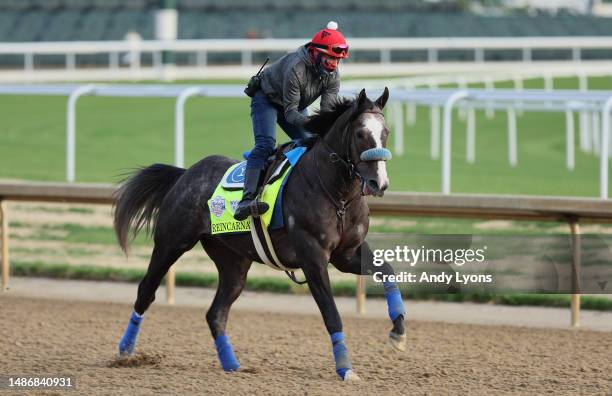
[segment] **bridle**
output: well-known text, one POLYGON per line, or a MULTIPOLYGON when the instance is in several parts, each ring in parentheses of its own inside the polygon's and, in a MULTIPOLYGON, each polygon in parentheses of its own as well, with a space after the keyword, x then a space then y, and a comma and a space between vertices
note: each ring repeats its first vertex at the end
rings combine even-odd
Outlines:
MULTIPOLYGON (((362 194, 364 185, 366 181, 356 168, 362 162, 366 162, 385 161, 391 158, 391 154, 389 150, 385 148, 374 148, 365 150, 359 154, 359 158, 356 162, 352 159, 351 152, 354 145, 354 139, 349 132, 350 120, 342 131, 340 142, 343 152, 339 154, 328 144, 324 138, 320 137, 321 146, 327 150, 328 154, 327 158, 329 163, 340 165, 347 171, 349 184, 352 180, 359 179, 361 187, 360 194, 362 194)), ((315 154, 315 165, 317 177, 320 185, 328 197, 332 202, 336 208, 337 217, 341 220, 343 226, 347 206, 355 199, 353 198, 347 201, 343 199, 337 200, 326 187, 320 175, 318 163, 318 156, 315 154)), ((358 115, 369 113, 374 114, 383 115, 382 110, 369 110, 358 114, 358 115)))

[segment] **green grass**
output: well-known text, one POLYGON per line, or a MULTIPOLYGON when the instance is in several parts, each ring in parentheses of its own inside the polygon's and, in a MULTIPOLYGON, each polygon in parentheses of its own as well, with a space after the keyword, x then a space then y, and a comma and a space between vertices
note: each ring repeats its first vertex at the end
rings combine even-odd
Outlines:
MULTIPOLYGON (((16 276, 22 276, 43 277, 61 279, 77 279, 81 280, 130 282, 135 283, 140 281, 146 272, 138 269, 108 268, 89 266, 71 266, 63 264, 52 264, 36 262, 24 262, 14 261, 12 265, 12 273, 16 276)), ((403 296, 408 300, 429 300, 453 302, 463 302, 492 303, 517 306, 521 305, 563 307, 570 307, 570 295, 514 294, 468 293, 450 294, 434 294, 412 291, 403 296)), ((254 291, 301 294, 307 290, 306 286, 295 285, 287 279, 268 277, 247 278, 246 290, 254 291)), ((176 282, 177 286, 217 287, 217 276, 212 274, 180 273, 176 273, 176 282)), ((612 300, 600 297, 584 296, 581 299, 581 308, 586 309, 604 311, 612 311, 612 300)), ((349 281, 336 281, 331 283, 334 296, 355 296, 355 282, 349 281)), ((368 296, 374 298, 382 296, 378 294, 368 296)))
MULTIPOLYGON (((495 235, 549 235, 566 234, 570 231, 566 223, 561 222, 527 221, 510 221, 504 222, 505 227, 496 227, 492 229, 483 228, 483 224, 487 221, 480 220, 448 218, 412 217, 399 217, 377 216, 375 223, 371 222, 369 230, 369 233, 396 233, 427 234, 452 234, 495 235)), ((612 225, 601 225, 601 227, 609 229, 612 225)))
MULTIPOLYGON (((507 162, 505 113, 497 112, 494 120, 487 120, 480 111, 477 117, 476 164, 467 164, 465 160, 465 123, 457 120, 454 124, 453 147, 453 191, 475 193, 598 196, 598 159, 576 150, 576 169, 571 172, 565 169, 565 136, 564 115, 553 113, 525 113, 518 121, 518 166, 512 169, 507 162)), ((156 162, 173 163, 173 113, 174 103, 173 99, 84 97, 79 101, 77 124, 77 182, 117 182, 127 170, 156 162)), ((66 97, 0 96, 0 118, 3 122, 0 137, 0 178, 62 181, 65 177, 65 119, 66 97)), ((252 142, 249 102, 245 99, 192 98, 186 106, 186 164, 191 165, 206 155, 217 154, 239 157, 243 151, 251 148, 252 142)), ((392 191, 440 191, 440 162, 429 158, 429 117, 427 108, 419 108, 416 126, 407 128, 405 138, 405 154, 388 162, 392 191)), ((591 78, 590 88, 612 89, 610 78, 591 78)), ((577 88, 576 79, 558 79, 554 85, 559 88, 577 88)), ((541 80, 526 81, 526 87, 542 87, 541 80)), ((285 135, 279 131, 279 140, 286 140, 285 135)), ((389 142, 393 147, 393 133, 389 142)))
MULTIPOLYGON (((81 243, 85 244, 90 243, 113 245, 117 245, 117 239, 113 229, 111 227, 97 226, 86 226, 78 224, 68 223, 58 225, 42 225, 33 235, 23 236, 16 234, 11 234, 11 238, 17 239, 34 240, 62 241, 68 243, 81 243)), ((136 238, 130 245, 135 246, 151 245, 152 241, 148 234, 143 229, 136 238)), ((10 228, 19 228, 28 227, 28 225, 18 222, 10 222, 10 228)))
MULTIPOLYGON (((374 238, 379 234, 395 233, 420 235, 427 234, 435 235, 442 234, 497 235, 506 235, 512 237, 520 235, 553 236, 567 233, 559 233, 558 227, 565 227, 564 223, 546 222, 513 221, 508 223, 508 228, 487 229, 477 226, 482 225, 482 221, 462 219, 412 218, 405 218, 406 222, 395 224, 398 218, 380 217, 381 222, 370 226, 369 235, 374 238)), ((14 239, 60 241, 68 243, 99 244, 116 246, 117 242, 116 236, 112 227, 98 226, 87 226, 79 224, 66 223, 57 225, 42 225, 36 229, 33 235, 22 236, 17 233, 13 233, 9 236, 14 239)), ((130 245, 135 246, 152 246, 152 241, 149 235, 143 230, 130 245)), ((15 221, 9 223, 10 229, 27 228, 31 225, 15 221)), ((590 246, 591 239, 584 238, 583 256, 590 246)), ((608 229, 612 226, 605 224, 604 228, 608 229)))

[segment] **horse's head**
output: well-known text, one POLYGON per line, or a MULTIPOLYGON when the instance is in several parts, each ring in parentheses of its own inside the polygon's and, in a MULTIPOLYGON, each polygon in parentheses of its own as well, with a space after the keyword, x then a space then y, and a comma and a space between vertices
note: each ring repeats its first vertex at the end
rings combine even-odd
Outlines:
POLYGON ((389 96, 389 90, 385 88, 383 94, 373 102, 368 97, 363 89, 355 101, 354 112, 347 130, 351 137, 350 141, 350 159, 355 165, 362 182, 362 195, 368 195, 382 196, 389 185, 385 161, 391 158, 391 152, 386 148, 389 131, 386 126, 384 116, 382 111, 389 96))
POLYGON ((330 162, 339 163, 348 169, 351 178, 359 178, 361 182, 361 194, 382 196, 389 185, 385 161, 391 158, 391 153, 386 147, 388 133, 382 111, 389 96, 389 92, 386 87, 383 93, 377 100, 371 101, 363 89, 355 99, 342 98, 333 103, 330 109, 319 112, 310 118, 305 125, 306 129, 323 137, 322 142, 328 149, 330 162))

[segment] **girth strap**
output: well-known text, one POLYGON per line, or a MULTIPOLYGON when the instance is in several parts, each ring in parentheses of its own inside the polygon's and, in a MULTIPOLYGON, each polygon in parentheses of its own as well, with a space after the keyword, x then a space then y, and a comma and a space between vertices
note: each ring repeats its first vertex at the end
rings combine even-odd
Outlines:
POLYGON ((306 283, 306 281, 299 282, 295 276, 295 270, 284 266, 278 258, 273 245, 272 240, 266 227, 261 218, 254 218, 250 215, 251 229, 251 235, 257 252, 262 261, 273 269, 285 271, 285 272, 292 281, 300 285, 306 283), (257 231, 258 227, 263 235, 265 244, 270 254, 268 255, 259 235, 257 231))

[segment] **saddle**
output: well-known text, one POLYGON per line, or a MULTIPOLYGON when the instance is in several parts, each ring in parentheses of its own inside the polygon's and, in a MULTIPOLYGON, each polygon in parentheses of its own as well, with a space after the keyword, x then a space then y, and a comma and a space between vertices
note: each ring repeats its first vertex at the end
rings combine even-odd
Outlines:
MULTIPOLYGON (((316 138, 302 139, 299 143, 291 141, 278 146, 272 154, 267 159, 264 175, 259 187, 259 192, 265 186, 273 183, 281 177, 290 166, 296 162, 291 157, 291 151, 298 147, 305 147, 307 150, 314 145, 316 138)), ((244 182, 246 166, 246 160, 239 164, 230 172, 223 177, 220 184, 226 190, 242 190, 244 186, 244 182)), ((245 153, 245 159, 248 158, 248 153, 245 153)))

